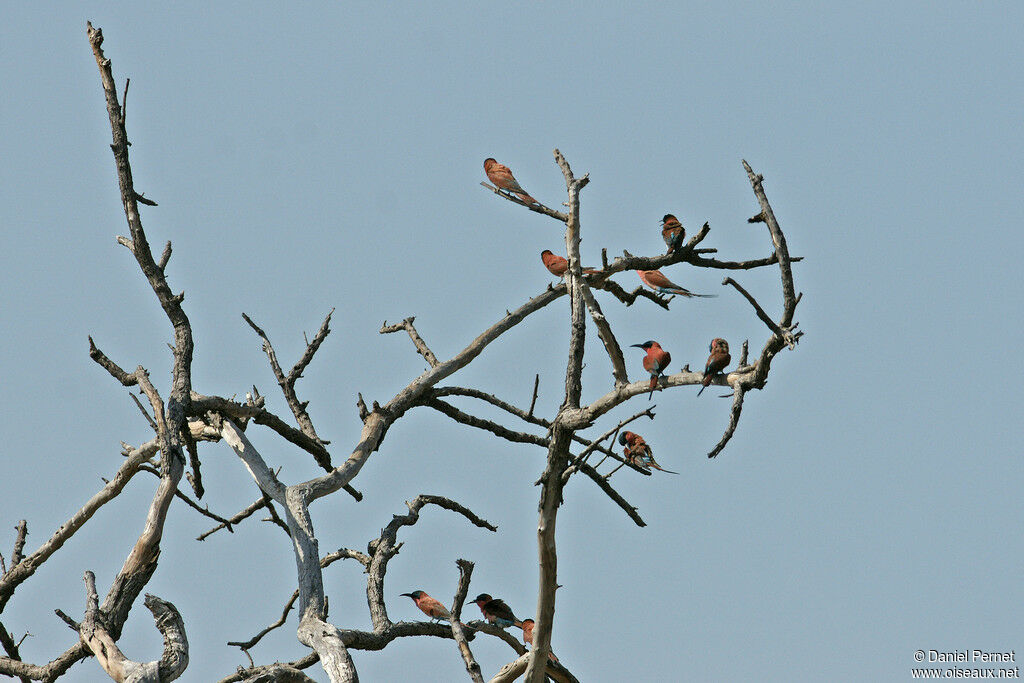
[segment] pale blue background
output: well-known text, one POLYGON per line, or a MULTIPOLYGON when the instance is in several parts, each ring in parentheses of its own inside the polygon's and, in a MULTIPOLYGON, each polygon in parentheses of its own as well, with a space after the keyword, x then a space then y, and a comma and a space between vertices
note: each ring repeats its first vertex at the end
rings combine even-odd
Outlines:
MULTIPOLYGON (((166 396, 171 330, 132 258, 113 238, 125 233, 99 76, 84 33, 87 18, 104 29, 119 88, 131 76, 127 116, 136 186, 161 204, 142 213, 154 249, 174 240, 168 275, 194 324, 196 390, 239 397, 255 382, 279 414, 289 414, 243 310, 265 328, 289 367, 332 306, 334 331, 297 388, 338 461, 357 437, 356 391, 383 403, 425 367, 403 335, 379 337, 380 322, 416 315, 418 329, 439 356, 449 358, 481 330, 551 282, 537 255, 544 248, 565 253, 557 223, 500 200, 478 186, 487 155, 507 163, 530 193, 556 208, 565 196, 552 148, 593 179, 583 194, 584 255, 660 252, 659 217, 673 211, 692 229, 710 220, 709 245, 730 259, 768 255, 767 231, 744 221, 757 210, 740 158, 759 171, 795 256, 804 343, 777 358, 766 390, 749 395, 738 435, 716 462, 704 458, 727 422, 728 402, 687 389, 657 395, 657 420, 637 427, 676 476, 621 472, 612 479, 650 524, 639 530, 589 480, 572 481, 558 523, 560 583, 554 649, 583 681, 910 680, 914 649, 1024 650, 1020 418, 1022 145, 1024 11, 1019 3, 648 4, 617 10, 552 3, 296 6, 179 2, 161 11, 135 4, 7 4, 2 20, 2 263, 0 552, 9 557, 15 521, 28 518, 31 552, 117 469, 121 439, 137 445, 151 434, 128 397, 87 355, 87 334, 124 367, 146 366, 166 396)), ((419 617, 403 593, 420 587, 448 603, 456 586, 458 556, 477 562, 472 589, 503 596, 522 617, 533 613, 536 587, 536 501, 544 451, 496 440, 421 408, 401 420, 355 482, 364 503, 340 494, 312 508, 322 550, 360 548, 421 491, 451 496, 501 527, 491 535, 440 509, 427 509, 390 566, 386 586, 392 619, 419 617)), ((283 533, 256 520, 197 544, 210 522, 175 503, 150 591, 174 602, 185 616, 193 659, 183 681, 215 681, 248 661, 228 640, 244 640, 276 618, 295 585, 294 564, 283 533)), ((93 569, 103 593, 136 538, 156 480, 144 473, 16 593, 1 620, 23 643, 25 659, 44 664, 74 641, 52 610, 82 613, 82 572, 93 569)), ((720 298, 626 308, 598 294, 624 345, 658 338, 680 364, 700 365, 713 335, 761 348, 767 331, 719 273, 674 266, 669 277, 720 298)), ((561 400, 568 330, 564 299, 518 327, 452 380, 527 405, 535 371, 542 374, 538 411, 552 416, 561 400)), ((464 668, 452 642, 423 638, 393 642, 383 653, 352 653, 363 681, 464 681, 464 668)), ((251 479, 225 445, 202 448, 208 503, 228 516, 256 498, 251 479)), ((368 628, 362 568, 346 561, 325 571, 334 623, 368 628)), ((311 458, 258 428, 249 432, 288 482, 316 475, 311 458)), ((120 644, 135 659, 157 658, 161 640, 140 600, 120 644)), ((252 652, 259 664, 302 656, 293 618, 252 652)), ((592 400, 610 387, 609 366, 591 330, 583 396, 592 400)), ((737 276, 775 316, 780 309, 777 270, 737 276)), ((512 657, 506 645, 484 638, 473 645, 487 677, 512 657)), ((85 661, 66 680, 101 681, 95 661, 85 661)), ((641 397, 600 422, 593 434, 646 403, 641 397)), ((639 350, 627 357, 632 379, 640 379, 639 350)))

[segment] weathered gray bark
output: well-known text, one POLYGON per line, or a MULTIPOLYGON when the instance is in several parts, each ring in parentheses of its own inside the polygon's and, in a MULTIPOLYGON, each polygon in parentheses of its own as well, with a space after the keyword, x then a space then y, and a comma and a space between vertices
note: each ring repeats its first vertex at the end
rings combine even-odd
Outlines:
MULTIPOLYGON (((727 429, 708 457, 720 454, 737 428, 747 391, 765 387, 772 360, 784 348, 794 348, 802 335, 793 319, 801 295, 796 293, 787 243, 763 189, 763 178, 743 163, 761 210, 749 221, 766 223, 774 252, 766 258, 730 262, 711 257, 715 249, 698 247, 711 231, 707 222, 683 247, 666 254, 644 257, 626 253, 610 262, 603 251, 601 270, 584 278, 580 264, 580 194, 589 177, 576 178, 560 151, 553 153, 565 179, 568 201, 564 212, 528 202, 483 184, 503 198, 564 224, 568 267, 563 283, 553 284, 492 324, 449 360, 439 359, 414 327, 414 316, 380 328, 382 334, 404 331, 430 367, 384 404, 357 401, 362 430, 344 461, 334 465, 328 443, 319 436, 295 386, 330 332, 330 313, 293 367, 285 373, 265 331, 243 314, 259 338, 297 427, 269 411, 255 387, 244 402, 192 390, 193 337, 182 294, 173 294, 164 272, 173 251, 169 242, 156 260, 143 229, 139 205, 156 206, 133 187, 123 96, 119 101, 109 60, 103 55, 103 32, 88 25, 88 37, 99 70, 112 132, 112 149, 129 236, 116 239, 130 251, 174 331, 173 362, 166 401, 142 366, 128 373, 89 339, 89 356, 123 386, 144 393, 149 407, 132 395, 156 437, 136 448, 124 444, 125 460, 107 484, 35 551, 25 556, 26 522, 19 524, 9 567, 0 555, 0 613, 20 586, 104 505, 118 495, 139 470, 159 477, 141 533, 101 605, 91 572, 86 575, 88 606, 81 625, 59 612, 81 639, 44 667, 22 662, 16 641, 0 623, 0 673, 31 680, 56 680, 76 662, 92 654, 112 679, 119 681, 174 680, 189 663, 184 621, 171 604, 148 595, 146 600, 165 639, 161 660, 141 664, 130 660, 116 646, 129 611, 156 569, 171 503, 177 496, 195 510, 220 523, 201 539, 247 519, 261 508, 292 540, 298 588, 277 622, 247 641, 230 643, 246 650, 283 623, 297 600, 297 638, 313 652, 293 663, 249 667, 222 681, 307 681, 301 670, 318 662, 332 681, 358 681, 350 649, 381 650, 396 638, 428 636, 455 640, 472 681, 484 680, 469 645, 479 632, 505 641, 520 656, 491 680, 504 682, 525 674, 528 682, 576 680, 566 667, 548 660, 556 615, 557 562, 556 525, 564 487, 574 473, 583 473, 639 526, 645 526, 636 509, 612 485, 610 478, 621 468, 651 475, 614 452, 615 436, 629 422, 644 416, 654 420, 653 404, 594 439, 579 434, 617 406, 648 391, 648 381, 630 382, 622 350, 593 290, 604 291, 627 306, 642 298, 668 310, 671 299, 639 287, 631 293, 609 278, 628 270, 650 270, 676 264, 735 271, 779 265, 783 312, 777 323, 744 287, 730 276, 723 281, 747 300, 771 333, 755 363, 747 365, 748 344, 744 341, 738 367, 712 380, 734 391, 727 429), (398 529, 415 524, 425 504, 457 512, 478 527, 495 528, 453 500, 424 494, 407 503, 408 515, 396 515, 364 552, 345 549, 321 557, 310 507, 318 499, 343 490, 359 501, 363 497, 351 484, 396 421, 417 406, 430 408, 461 424, 486 431, 502 439, 547 449, 546 467, 540 477, 537 536, 539 576, 533 649, 529 652, 511 633, 480 621, 462 624, 458 618, 469 587, 472 564, 459 559, 462 576, 454 599, 452 624, 391 621, 386 611, 384 581, 388 561, 398 554, 398 529), (528 411, 473 387, 440 386, 441 382, 476 360, 488 346, 517 325, 566 294, 569 298, 569 345, 563 402, 553 419, 535 415, 539 375, 528 411), (203 496, 198 443, 221 440, 231 447, 261 492, 258 500, 228 519, 205 509, 178 488, 185 473, 197 500, 203 496), (322 570, 342 557, 360 561, 367 573, 366 595, 373 631, 344 629, 329 622, 322 570), (285 484, 245 435, 250 424, 264 426, 311 456, 326 473, 309 481, 285 484), (585 406, 581 402, 587 318, 594 324, 611 367, 612 382, 608 392, 585 406), (526 432, 475 415, 442 399, 451 395, 481 401, 526 424, 526 432), (587 461, 593 453, 601 454, 596 465, 587 461), (613 469, 598 471, 609 458, 613 469)), ((700 383, 703 375, 686 367, 659 382, 661 391, 700 383)))

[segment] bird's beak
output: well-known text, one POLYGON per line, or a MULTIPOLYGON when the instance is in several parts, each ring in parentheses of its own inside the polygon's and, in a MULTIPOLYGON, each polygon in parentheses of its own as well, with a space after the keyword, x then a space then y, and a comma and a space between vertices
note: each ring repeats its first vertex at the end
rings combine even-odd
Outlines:
POLYGON ((411 593, 403 593, 402 596, 407 596, 412 598, 413 597, 411 593))
POLYGON ((643 344, 634 344, 630 346, 632 347, 643 348, 643 344))

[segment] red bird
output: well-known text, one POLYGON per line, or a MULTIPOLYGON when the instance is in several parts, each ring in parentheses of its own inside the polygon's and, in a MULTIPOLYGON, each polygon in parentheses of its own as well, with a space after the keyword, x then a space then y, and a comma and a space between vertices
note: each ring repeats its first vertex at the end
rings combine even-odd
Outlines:
POLYGON ((515 626, 522 627, 522 622, 515 617, 510 607, 502 599, 494 599, 488 594, 480 594, 473 601, 480 609, 483 615, 488 622, 503 628, 510 626, 515 626))
MULTIPOLYGON (((545 250, 541 252, 541 258, 542 262, 548 271, 557 277, 562 277, 568 271, 568 262, 566 258, 554 254, 549 250, 545 250)), ((588 274, 593 274, 599 271, 592 268, 583 268, 583 273, 588 274)))
POLYGON ((404 593, 403 596, 407 596, 413 599, 417 607, 424 613, 432 619, 445 620, 451 620, 451 616, 448 609, 440 602, 420 589, 410 593, 404 593))
POLYGON ((651 374, 649 400, 651 400, 654 391, 657 386, 659 376, 664 374, 671 360, 670 354, 666 351, 655 341, 648 341, 642 344, 635 344, 630 346, 645 349, 647 352, 643 360, 643 368, 651 374))
POLYGON ((718 338, 714 338, 709 345, 710 354, 707 360, 702 380, 702 388, 698 393, 698 397, 703 391, 707 387, 711 384, 713 376, 723 371, 729 364, 731 360, 728 343, 724 339, 718 338))
POLYGON ((496 187, 501 190, 519 195, 522 199, 528 203, 540 203, 524 191, 513 176, 511 170, 506 166, 498 162, 493 158, 487 158, 484 162, 484 169, 487 176, 496 187))
POLYGON ((689 297, 714 297, 718 295, 697 294, 692 292, 673 283, 658 270, 636 270, 642 282, 648 287, 661 294, 674 294, 689 297))
MULTIPOLYGON (((522 621, 523 635, 523 640, 525 644, 533 645, 533 634, 535 623, 533 619, 527 619, 522 621)), ((549 652, 549 657, 552 661, 557 662, 559 661, 553 652, 549 652)))
POLYGON ((666 214, 662 220, 662 236, 668 248, 666 253, 670 253, 682 247, 685 236, 685 229, 675 216, 671 214, 666 214))
POLYGON ((620 434, 618 440, 620 445, 625 446, 624 453, 625 460, 635 466, 648 471, 652 467, 661 471, 674 474, 679 473, 664 469, 654 460, 652 451, 650 447, 640 435, 629 431, 625 431, 620 434))

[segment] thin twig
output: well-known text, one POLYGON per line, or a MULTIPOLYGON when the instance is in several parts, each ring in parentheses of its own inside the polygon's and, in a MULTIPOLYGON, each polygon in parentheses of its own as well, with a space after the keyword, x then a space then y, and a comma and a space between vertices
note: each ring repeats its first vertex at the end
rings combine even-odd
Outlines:
POLYGON ((534 387, 531 402, 527 414, 532 417, 534 413, 534 410, 538 396, 539 384, 539 373, 536 373, 534 387))
POLYGON ((612 367, 615 385, 626 385, 629 381, 621 348, 616 339, 607 320, 603 314, 598 303, 587 286, 582 286, 582 292, 586 305, 597 328, 599 336, 609 357, 612 367))
POLYGON ((482 186, 490 190, 499 196, 507 200, 525 207, 535 212, 543 214, 565 223, 568 219, 566 214, 555 210, 539 203, 531 204, 514 195, 504 192, 493 186, 485 182, 480 182, 482 186))
POLYGON ((133 392, 129 392, 129 395, 147 420, 154 432, 158 432, 158 426, 152 417, 133 392))
POLYGON ((307 347, 303 355, 288 376, 286 377, 278 361, 276 354, 267 334, 246 314, 242 313, 243 318, 263 341, 263 350, 268 357, 272 370, 286 400, 303 434, 319 446, 313 454, 318 464, 327 471, 332 471, 331 459, 324 442, 317 434, 306 409, 306 403, 300 402, 295 391, 295 382, 309 363, 325 337, 329 334, 329 322, 333 312, 333 308, 326 318, 314 339, 307 347))
POLYGON ((226 645, 238 647, 244 651, 247 651, 253 647, 268 633, 281 626, 286 622, 288 614, 293 609, 295 601, 299 598, 299 591, 296 589, 286 603, 279 619, 263 629, 250 639, 242 642, 236 641, 228 641, 226 645))
POLYGON ((489 431, 497 436, 513 442, 526 443, 541 446, 547 446, 548 439, 523 432, 517 432, 492 421, 477 417, 464 412, 444 401, 437 399, 426 399, 422 401, 422 405, 432 408, 448 416, 457 422, 489 431))
POLYGON ((456 593, 453 599, 450 624, 453 637, 457 644, 464 661, 470 677, 475 683, 484 683, 479 663, 475 659, 469 646, 460 618, 464 601, 467 595, 474 564, 467 560, 459 558, 456 563, 460 571, 460 578, 456 593))
POLYGON ((734 388, 734 396, 728 425, 721 439, 708 454, 708 458, 714 458, 721 452, 732 437, 738 425, 741 413, 746 390, 742 381, 736 381, 734 388))
POLYGON ((411 316, 406 318, 401 322, 396 324, 390 325, 385 321, 379 331, 379 334, 386 334, 396 332, 405 329, 417 350, 427 361, 431 367, 436 367, 441 364, 436 357, 419 334, 413 325, 415 317, 411 316))
MULTIPOLYGON (((726 277, 721 284, 726 285, 731 285, 744 296, 753 307, 758 316, 769 328, 774 333, 784 338, 788 335, 767 314, 754 298, 740 284, 730 277, 726 277)), ((789 348, 794 348, 796 342, 794 340, 789 348)))
MULTIPOLYGON (((220 524, 205 532, 195 539, 201 541, 220 530, 226 528, 232 532, 231 526, 238 523, 252 515, 258 510, 265 507, 273 509, 271 499, 264 494, 258 499, 242 510, 220 524)), ((289 533, 287 526, 278 518, 278 523, 285 533, 289 533)))

